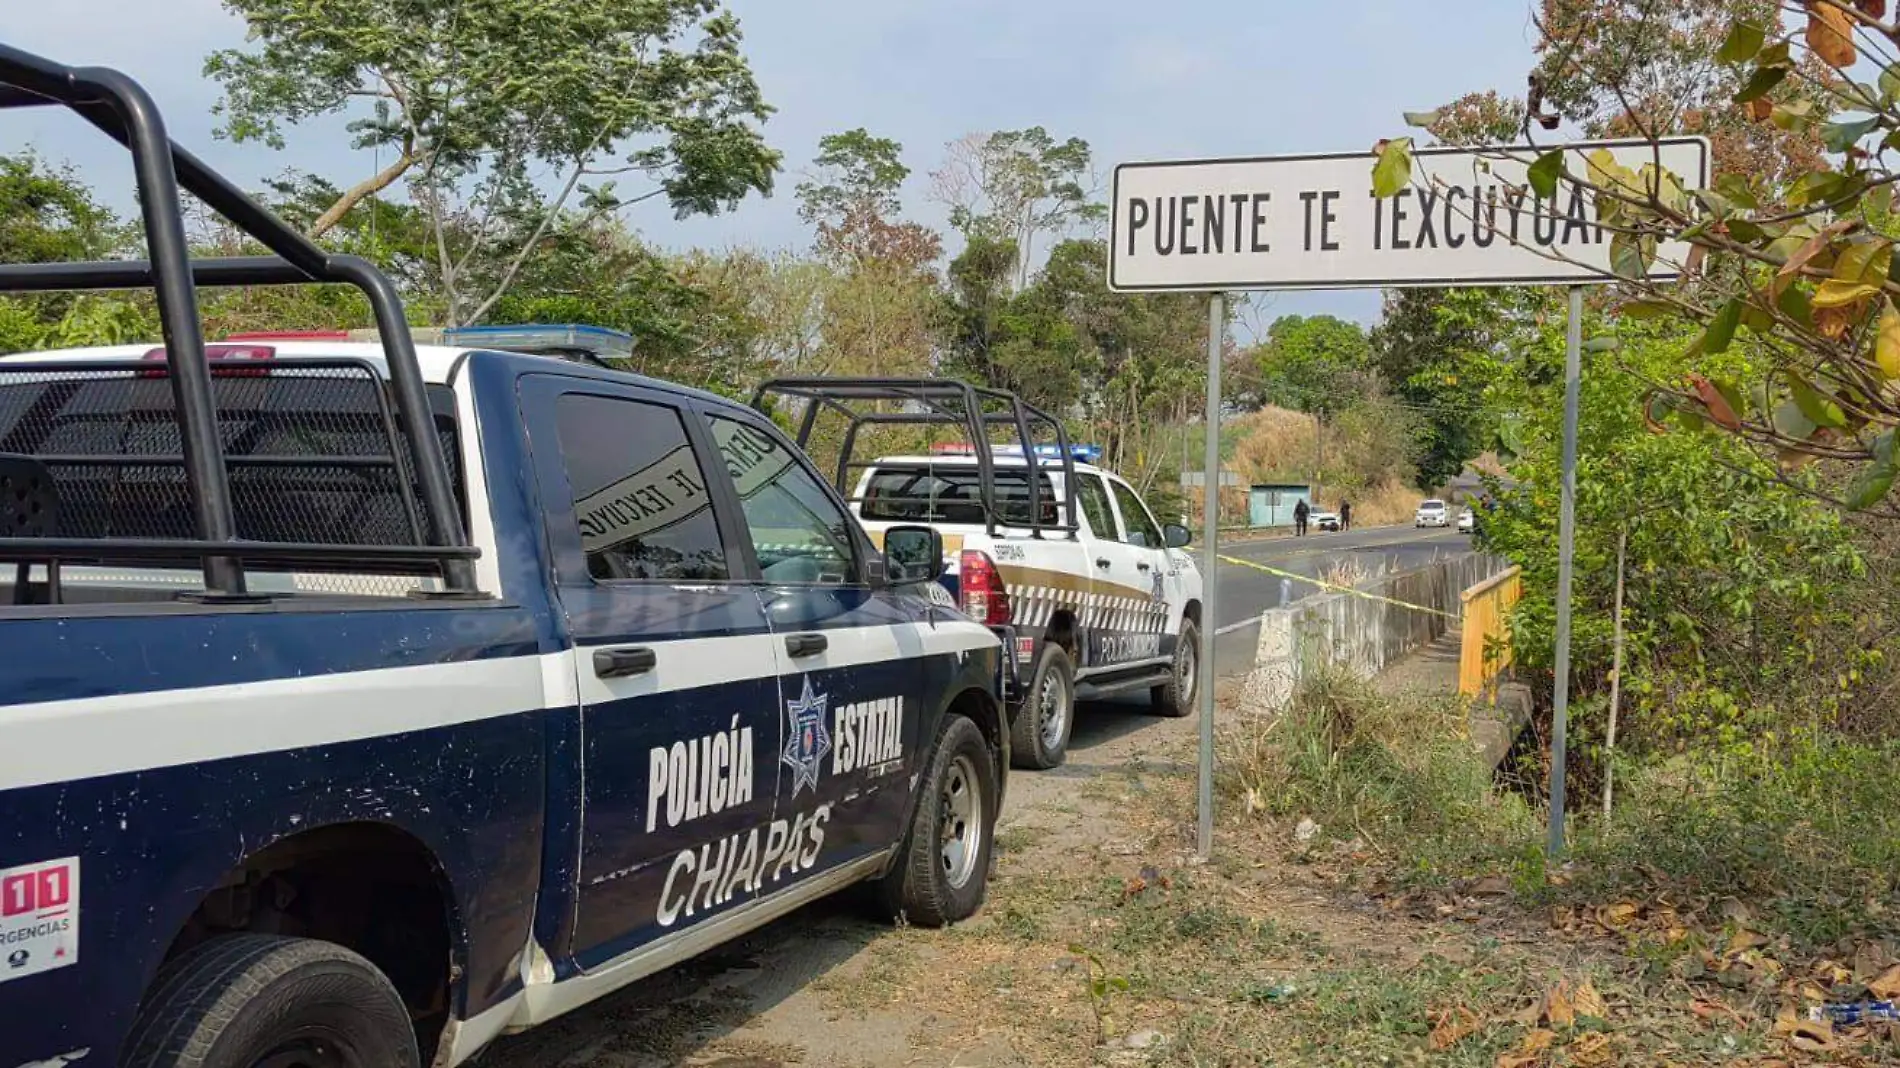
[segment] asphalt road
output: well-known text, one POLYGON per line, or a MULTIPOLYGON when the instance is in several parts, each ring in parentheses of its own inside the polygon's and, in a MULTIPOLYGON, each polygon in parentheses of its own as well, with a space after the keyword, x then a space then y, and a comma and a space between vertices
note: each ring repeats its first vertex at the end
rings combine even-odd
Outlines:
MULTIPOLYGON (((1340 577, 1355 581, 1423 566, 1439 556, 1468 552, 1470 537, 1452 530, 1419 530, 1409 527, 1383 527, 1289 538, 1233 543, 1222 547, 1222 555, 1264 564, 1306 578, 1340 577)), ((1217 666, 1224 674, 1250 665, 1255 631, 1247 626, 1263 612, 1323 591, 1315 585, 1225 562, 1220 565, 1215 646, 1217 666)))

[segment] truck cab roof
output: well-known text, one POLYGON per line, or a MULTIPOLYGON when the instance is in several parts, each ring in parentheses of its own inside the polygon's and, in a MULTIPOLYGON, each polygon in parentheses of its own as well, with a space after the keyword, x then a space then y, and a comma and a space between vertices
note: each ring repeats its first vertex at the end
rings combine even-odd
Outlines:
MULTIPOLYGON (((692 387, 555 356, 473 347, 423 344, 415 346, 419 366, 426 383, 452 385, 458 369, 467 357, 479 353, 527 371, 557 368, 564 374, 629 384, 735 407, 736 402, 692 387)), ((270 355, 261 359, 359 359, 382 377, 388 378, 388 357, 380 343, 336 340, 238 340, 207 342, 207 352, 215 358, 221 351, 243 356, 244 352, 268 351, 270 355)), ((163 348, 156 342, 26 352, 0 356, 0 368, 4 368, 6 361, 48 363, 143 359, 163 348)))

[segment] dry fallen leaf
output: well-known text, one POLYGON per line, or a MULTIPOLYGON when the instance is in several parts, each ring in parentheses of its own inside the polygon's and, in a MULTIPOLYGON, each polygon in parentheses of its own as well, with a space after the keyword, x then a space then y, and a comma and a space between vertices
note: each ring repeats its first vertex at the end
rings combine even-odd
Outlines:
POLYGON ((1895 964, 1867 983, 1869 992, 1879 999, 1891 999, 1900 996, 1900 964, 1895 964))
POLYGON ((1430 1037, 1432 1047, 1437 1050, 1445 1050, 1482 1028, 1482 1022, 1469 1008, 1457 1007, 1432 1014, 1434 1024, 1430 1037))
POLYGON ((1568 1063, 1584 1068, 1593 1068, 1610 1064, 1615 1060, 1610 1035, 1598 1032, 1582 1035, 1566 1049, 1568 1063))
POLYGON ((1603 998, 1590 981, 1585 979, 1575 990, 1572 996, 1572 1005, 1577 1016, 1602 1020, 1608 1020, 1608 1012, 1603 998))
POLYGON ((1726 952, 1731 955, 1738 955, 1748 950, 1757 948, 1768 944, 1769 939, 1759 933, 1743 929, 1737 931, 1730 939, 1726 952))
POLYGON ((1468 893, 1474 896, 1501 896, 1508 895, 1510 891, 1509 883, 1502 877, 1493 875, 1482 878, 1473 883, 1469 889, 1468 893))
POLYGON ((1556 1037, 1552 1031, 1538 1029, 1528 1032, 1516 1049, 1499 1055, 1495 1061, 1496 1068, 1530 1068, 1541 1063, 1556 1037))
POLYGON ((1575 1024, 1576 1012, 1568 982, 1560 982, 1546 993, 1543 1005, 1542 1019, 1554 1028, 1568 1028, 1575 1024))
MULTIPOLYGON (((1639 915, 1640 909, 1636 904, 1628 902, 1621 902, 1602 906, 1596 910, 1596 919, 1600 925, 1610 930, 1617 931, 1628 927, 1639 915)), ((1720 394, 1715 395, 1720 401, 1720 394)))
POLYGON ((1766 122, 1772 117, 1774 105, 1772 100, 1765 96, 1761 96, 1750 100, 1743 105, 1746 114, 1753 122, 1766 122))
POLYGON ((1804 1052, 1823 1052, 1835 1047, 1832 1024, 1826 1020, 1812 1020, 1802 1019, 1797 1022, 1790 1036, 1790 1044, 1795 1048, 1804 1052))

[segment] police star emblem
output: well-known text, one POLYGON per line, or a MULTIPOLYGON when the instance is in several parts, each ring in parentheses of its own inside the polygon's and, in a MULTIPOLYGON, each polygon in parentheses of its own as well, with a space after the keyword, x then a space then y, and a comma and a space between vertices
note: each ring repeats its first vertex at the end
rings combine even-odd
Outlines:
POLYGON ((788 737, 780 760, 794 771, 794 796, 807 785, 816 791, 821 759, 831 750, 831 740, 825 722, 827 695, 814 694, 809 676, 805 676, 801 697, 786 702, 788 737))

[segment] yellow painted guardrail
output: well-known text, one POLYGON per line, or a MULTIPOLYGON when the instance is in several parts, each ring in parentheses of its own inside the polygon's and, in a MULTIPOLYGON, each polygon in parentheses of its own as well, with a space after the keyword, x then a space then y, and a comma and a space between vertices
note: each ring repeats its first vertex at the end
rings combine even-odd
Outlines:
POLYGON ((1463 697, 1477 697, 1514 661, 1508 623, 1509 614, 1522 595, 1521 567, 1513 567, 1462 592, 1462 623, 1459 692, 1463 697))

